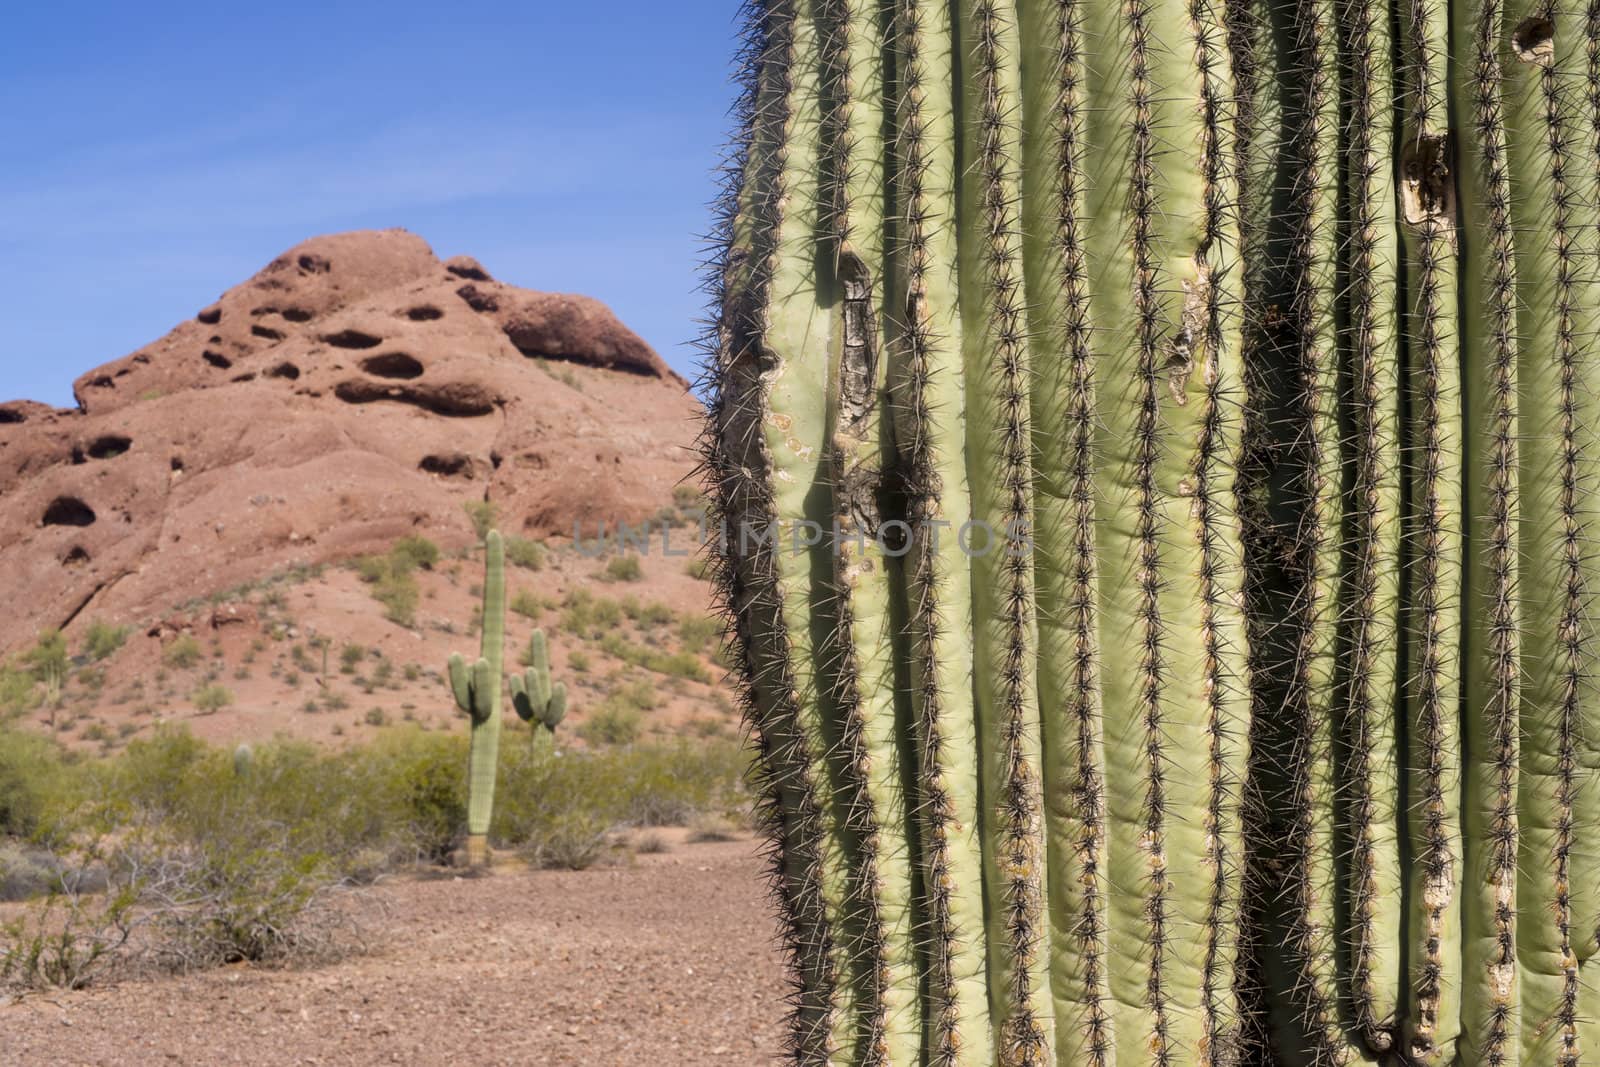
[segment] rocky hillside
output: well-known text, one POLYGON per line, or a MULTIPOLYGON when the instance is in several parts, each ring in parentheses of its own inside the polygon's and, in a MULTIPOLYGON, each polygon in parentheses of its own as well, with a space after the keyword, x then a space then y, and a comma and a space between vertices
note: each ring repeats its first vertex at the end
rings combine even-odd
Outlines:
POLYGON ((0 654, 24 646, 45 626, 67 627, 89 616, 144 622, 178 603, 289 569, 383 549, 403 534, 422 533, 448 547, 471 537, 462 502, 492 500, 505 530, 527 536, 570 535, 574 521, 635 520, 658 512, 686 473, 697 405, 678 376, 604 306, 589 298, 526 291, 499 283, 469 257, 440 262, 419 236, 393 229, 318 237, 293 248, 160 339, 77 379, 75 411, 23 401, 0 404, 0 583, 12 608, 0 616, 0 654))
POLYGON ((567 742, 725 733, 736 719, 721 687, 706 585, 692 559, 697 492, 686 485, 698 407, 679 377, 603 306, 589 298, 531 292, 497 283, 472 259, 438 260, 419 237, 396 230, 317 237, 289 251, 164 337, 77 380, 74 411, 22 401, 0 404, 0 584, 11 607, 0 615, 0 719, 16 715, 75 744, 111 749, 163 722, 181 722, 214 741, 288 735, 317 740, 358 739, 399 721, 442 730, 461 726, 439 672, 451 650, 474 655, 482 560, 466 505, 488 502, 518 549, 509 582, 508 668, 537 625, 551 632, 551 662, 572 693, 567 742), (579 521, 590 545, 598 522, 674 522, 674 555, 585 554, 567 543, 579 521), (15 688, 19 658, 47 628, 64 628, 74 664, 58 700, 15 688), (379 579, 403 537, 440 555, 399 577, 379 579))

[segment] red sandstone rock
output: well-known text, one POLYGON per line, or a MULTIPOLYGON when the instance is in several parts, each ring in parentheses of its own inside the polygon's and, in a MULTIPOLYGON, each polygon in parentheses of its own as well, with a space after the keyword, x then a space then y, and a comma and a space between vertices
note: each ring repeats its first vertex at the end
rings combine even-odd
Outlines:
POLYGON ((317 237, 290 250, 161 339, 78 378, 76 412, 23 401, 0 406, 0 583, 13 607, 0 618, 0 653, 32 640, 38 629, 97 615, 149 620, 189 597, 206 596, 294 564, 326 562, 381 549, 406 533, 421 532, 449 545, 470 537, 464 501, 495 501, 504 531, 528 535, 570 535, 575 522, 636 521, 658 512, 688 468, 698 406, 680 378, 602 304, 584 297, 529 292, 499 283, 467 256, 441 263, 418 236, 392 229, 317 237))

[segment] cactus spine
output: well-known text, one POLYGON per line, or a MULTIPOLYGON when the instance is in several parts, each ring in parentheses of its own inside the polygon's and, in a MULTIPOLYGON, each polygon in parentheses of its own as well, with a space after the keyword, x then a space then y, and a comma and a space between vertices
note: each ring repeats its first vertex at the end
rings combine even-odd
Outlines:
POLYGON ((530 639, 531 663, 521 675, 512 674, 508 680, 513 707, 521 719, 530 725, 535 754, 544 755, 554 751, 554 730, 566 715, 567 691, 564 683, 552 683, 547 641, 543 629, 536 629, 530 639))
POLYGON ((488 861, 487 835, 492 815, 497 770, 503 681, 502 670, 505 607, 503 542, 499 532, 490 530, 485 540, 486 560, 480 657, 470 666, 461 654, 453 652, 448 661, 449 682, 457 705, 470 718, 471 732, 468 772, 468 834, 466 842, 467 865, 480 867, 488 861))
POLYGON ((730 165, 711 354, 705 467, 727 536, 719 562, 793 968, 792 1053, 803 1064, 1600 1066, 1600 822, 1600 694, 1591 611, 1600 497, 1600 7, 1555 0, 882 0, 754 1, 741 137, 730 165))

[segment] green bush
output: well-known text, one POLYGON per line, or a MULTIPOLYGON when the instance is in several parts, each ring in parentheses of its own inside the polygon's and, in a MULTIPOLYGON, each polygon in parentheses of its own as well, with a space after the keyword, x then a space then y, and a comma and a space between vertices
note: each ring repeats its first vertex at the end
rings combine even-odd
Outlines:
POLYGON ((637 740, 641 731, 642 717, 637 708, 608 699, 579 726, 577 732, 582 739, 593 745, 629 745, 637 740))
POLYGON ((643 576, 642 564, 638 556, 631 554, 612 558, 608 562, 603 573, 604 580, 612 582, 635 582, 641 580, 643 576))
POLYGON ((191 669, 199 663, 203 655, 203 651, 198 640, 192 634, 181 634, 162 651, 162 662, 173 669, 191 669))
POLYGON ((84 653, 93 661, 102 660, 116 652, 125 642, 131 630, 130 626, 113 624, 95 620, 88 625, 84 637, 84 653))
POLYGON ((416 568, 431 569, 441 556, 439 547, 432 541, 419 535, 410 535, 397 541, 391 549, 390 558, 395 567, 403 566, 407 570, 416 568))
POLYGON ((530 591, 520 590, 513 596, 509 605, 511 611, 530 619, 537 619, 549 605, 542 597, 530 591))
POLYGON ((516 537, 507 537, 504 541, 505 562, 533 571, 541 571, 545 562, 545 549, 542 544, 534 540, 516 537))
POLYGON ((27 671, 15 668, 7 664, 0 664, 0 717, 10 717, 29 711, 38 705, 40 698, 34 679, 27 671))
POLYGON ((71 768, 64 762, 61 748, 49 739, 24 731, 0 728, 0 835, 28 839, 52 838, 65 829, 65 823, 77 798, 79 783, 71 768))
POLYGON ((367 651, 364 646, 352 643, 346 643, 340 651, 341 672, 347 674, 353 674, 356 668, 366 657, 367 651))
POLYGON ((720 619, 710 616, 687 616, 679 622, 678 635, 686 651, 702 653, 715 641, 720 638, 724 627, 720 619))
POLYGON ((214 713, 234 703, 234 696, 230 690, 219 684, 209 684, 196 689, 190 696, 198 711, 207 714, 214 713))
POLYGON ((482 542, 487 538, 487 534, 497 526, 497 506, 491 501, 464 501, 463 508, 474 530, 478 541, 482 542))
POLYGON ((410 628, 415 622, 415 613, 420 597, 420 591, 414 579, 408 574, 391 574, 378 582, 373 591, 373 597, 383 606, 385 618, 401 626, 410 628))

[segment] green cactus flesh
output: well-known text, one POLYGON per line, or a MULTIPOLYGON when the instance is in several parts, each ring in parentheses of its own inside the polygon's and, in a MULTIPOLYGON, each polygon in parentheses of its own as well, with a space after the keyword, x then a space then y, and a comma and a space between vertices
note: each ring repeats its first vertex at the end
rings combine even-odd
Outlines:
POLYGON ((448 676, 457 706, 469 716, 471 727, 468 773, 468 821, 469 851, 480 852, 491 821, 497 772, 503 682, 502 667, 505 611, 504 554, 502 538, 497 531, 490 531, 485 542, 486 563, 483 598, 483 616, 480 657, 470 665, 459 652, 448 657, 448 676))
MULTIPOLYGON (((750 8, 747 90, 723 220, 703 457, 724 533, 717 574, 758 758, 757 782, 794 981, 789 1045, 799 1064, 1600 1066, 1600 679, 1590 607, 1600 501, 1600 8, 1501 0, 1009 0, 757 0, 750 8)), ((541 636, 539 663, 512 686, 526 720, 552 690, 541 636)))
POLYGON ((521 675, 511 675, 508 680, 513 707, 521 719, 530 725, 535 749, 541 752, 553 750, 555 729, 566 715, 567 693, 565 683, 552 683, 547 640, 542 629, 536 629, 530 639, 530 658, 532 662, 521 675))

